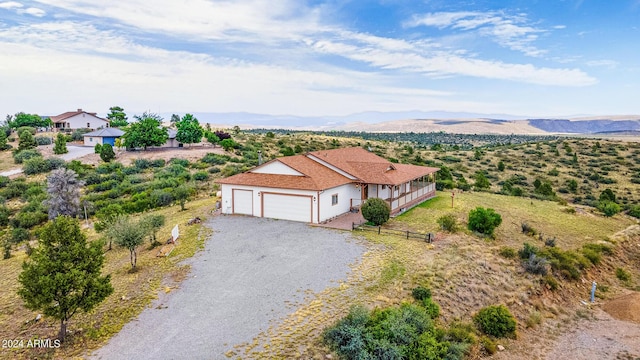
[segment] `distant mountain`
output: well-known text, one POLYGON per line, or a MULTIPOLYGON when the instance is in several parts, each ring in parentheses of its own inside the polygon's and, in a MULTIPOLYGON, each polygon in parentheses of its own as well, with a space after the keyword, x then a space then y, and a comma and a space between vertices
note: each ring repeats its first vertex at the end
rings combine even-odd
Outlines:
POLYGON ((630 120, 612 120, 606 119, 588 120, 575 120, 553 119, 534 119, 528 120, 530 125, 547 132, 556 133, 565 133, 588 134, 608 132, 640 131, 640 119, 630 120))

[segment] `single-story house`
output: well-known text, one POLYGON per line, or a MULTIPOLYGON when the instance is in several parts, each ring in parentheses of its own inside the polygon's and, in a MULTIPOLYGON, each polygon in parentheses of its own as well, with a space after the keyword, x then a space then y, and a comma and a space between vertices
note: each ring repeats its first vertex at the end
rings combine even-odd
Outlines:
POLYGON ((239 214, 314 223, 321 223, 358 208, 367 198, 383 198, 391 207, 392 215, 398 214, 422 202, 435 196, 435 173, 440 169, 414 165, 392 163, 362 148, 345 148, 340 149, 316 151, 301 155, 277 158, 246 172, 217 181, 221 184, 221 208, 223 214, 239 214))
POLYGON ((121 137, 125 132, 117 128, 104 128, 84 134, 84 146, 94 146, 97 144, 109 144, 115 147, 115 142, 117 138, 121 137))
POLYGON ((151 147, 152 148, 174 148, 183 147, 183 144, 178 142, 176 139, 177 134, 177 130, 169 128, 167 128, 168 136, 168 138, 164 145, 151 147))
POLYGON ((96 116, 96 113, 92 113, 84 111, 81 109, 76 110, 78 111, 68 112, 55 116, 51 116, 50 118, 53 123, 54 129, 59 130, 91 129, 92 130, 109 127, 109 120, 96 116))

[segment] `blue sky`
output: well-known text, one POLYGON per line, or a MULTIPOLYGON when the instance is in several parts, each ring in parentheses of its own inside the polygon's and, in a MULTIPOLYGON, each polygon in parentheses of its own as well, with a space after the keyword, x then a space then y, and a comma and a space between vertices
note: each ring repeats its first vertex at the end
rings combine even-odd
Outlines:
POLYGON ((242 112, 300 115, 344 115, 365 111, 456 111, 541 116, 640 114, 640 0, 599 1, 595 0, 504 1, 390 0, 369 1, 239 0, 216 1, 196 0, 133 0, 121 1, 87 0, 0 0, 0 114, 22 111, 43 114, 54 114, 79 108, 105 114, 110 106, 120 105, 128 112, 242 112))

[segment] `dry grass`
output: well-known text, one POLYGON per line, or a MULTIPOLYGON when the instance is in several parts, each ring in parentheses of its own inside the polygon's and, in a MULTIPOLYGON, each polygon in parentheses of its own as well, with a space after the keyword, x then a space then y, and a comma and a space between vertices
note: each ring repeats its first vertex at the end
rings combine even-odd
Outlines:
MULTIPOLYGON (((71 332, 64 346, 59 349, 18 349, 0 352, 0 358, 67 358, 85 356, 89 351, 97 349, 152 302, 160 291, 170 291, 189 272, 189 266, 180 264, 182 260, 192 256, 202 247, 209 230, 200 225, 186 226, 187 220, 196 216, 203 218, 209 214, 215 201, 212 197, 189 202, 186 211, 179 211, 179 206, 161 209, 155 212, 167 216, 167 224, 157 233, 160 240, 170 237, 171 229, 174 225, 179 224, 181 233, 177 246, 170 256, 165 258, 156 257, 159 248, 149 249, 149 242, 145 243, 139 248, 136 272, 130 272, 129 250, 117 248, 106 252, 105 273, 111 274, 114 293, 89 314, 80 313, 72 318, 68 328, 71 332)), ((37 323, 29 320, 34 319, 37 313, 24 308, 23 303, 16 293, 19 286, 17 278, 26 255, 20 250, 11 259, 0 262, 0 339, 54 338, 59 328, 58 322, 51 319, 46 319, 37 323)), ((88 234, 90 240, 96 240, 99 236, 89 229, 88 234)))

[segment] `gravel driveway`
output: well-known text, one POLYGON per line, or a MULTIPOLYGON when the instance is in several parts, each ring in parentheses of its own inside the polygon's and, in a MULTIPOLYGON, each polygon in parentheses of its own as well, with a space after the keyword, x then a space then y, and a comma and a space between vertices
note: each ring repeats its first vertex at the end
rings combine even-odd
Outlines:
POLYGON ((280 319, 294 310, 287 308, 285 301, 302 301, 302 290, 310 289, 317 292, 334 285, 332 281, 346 278, 349 271, 349 264, 359 261, 365 249, 350 237, 349 233, 309 226, 303 223, 239 216, 218 216, 208 221, 207 225, 215 231, 206 243, 204 251, 191 260, 192 271, 188 279, 182 282, 179 289, 171 293, 163 300, 162 309, 156 309, 158 304, 143 311, 137 320, 129 323, 102 348, 94 354, 99 359, 225 359, 224 354, 237 344, 247 342, 269 327, 269 322, 280 319))

